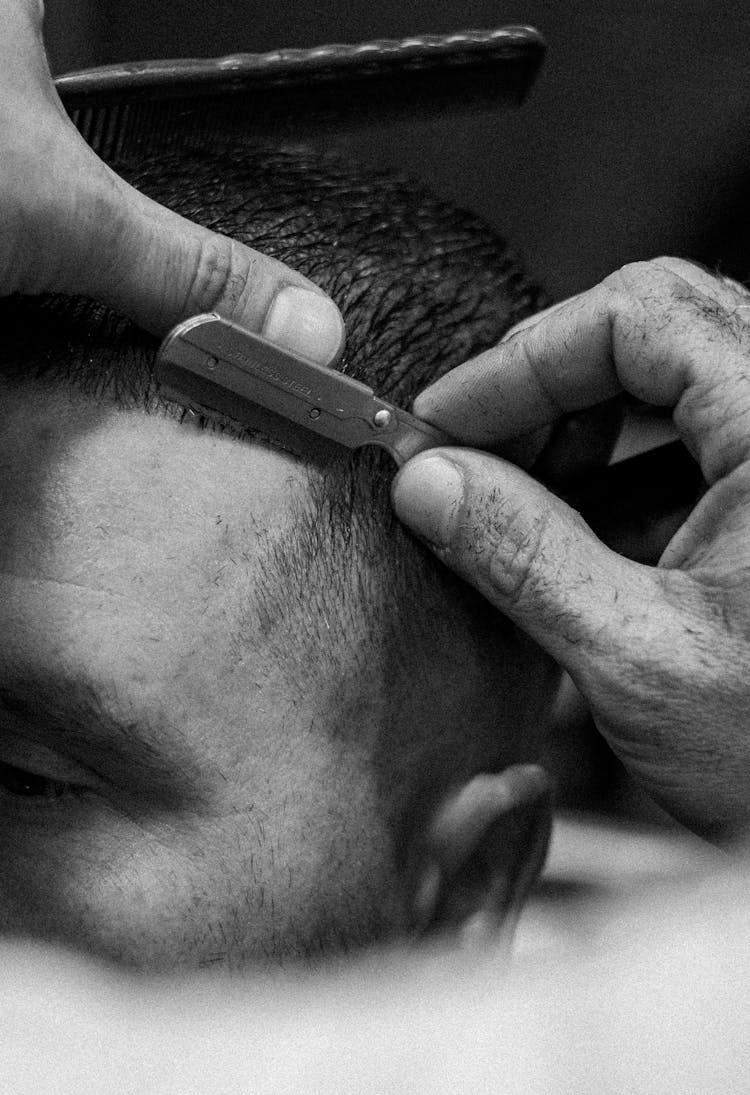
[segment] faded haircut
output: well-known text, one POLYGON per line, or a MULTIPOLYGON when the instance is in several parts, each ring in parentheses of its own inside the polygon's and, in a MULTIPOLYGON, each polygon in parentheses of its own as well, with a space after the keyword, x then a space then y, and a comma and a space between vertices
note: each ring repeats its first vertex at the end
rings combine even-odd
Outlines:
MULTIPOLYGON (((207 147, 195 146, 112 165, 135 186, 186 217, 277 258, 307 275, 333 297, 343 313, 347 331, 346 349, 338 369, 372 386, 377 394, 405 408, 426 384, 498 340, 510 325, 548 303, 522 273, 503 242, 481 220, 440 202, 413 181, 344 163, 334 155, 295 146, 281 147, 233 139, 207 147)), ((291 663, 290 676, 304 686, 314 678, 321 658, 334 675, 338 658, 346 676, 346 639, 355 620, 365 620, 365 630, 407 685, 415 671, 415 653, 427 643, 450 642, 459 611, 468 621, 478 648, 490 652, 498 620, 478 597, 456 580, 397 523, 389 506, 389 486, 395 466, 384 453, 368 451, 311 476, 311 504, 296 515, 294 535, 268 542, 261 561, 262 587, 243 627, 262 634, 278 658, 291 663)), ((29 377, 44 384, 67 385, 99 400, 170 417, 179 412, 161 400, 151 378, 157 341, 105 307, 81 299, 16 297, 0 304, 3 338, 0 376, 15 382, 29 377)))

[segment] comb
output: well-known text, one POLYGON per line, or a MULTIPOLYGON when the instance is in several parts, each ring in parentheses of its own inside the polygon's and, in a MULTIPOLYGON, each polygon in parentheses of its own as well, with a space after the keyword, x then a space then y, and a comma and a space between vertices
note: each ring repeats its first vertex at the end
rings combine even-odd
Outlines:
POLYGON ((351 44, 334 44, 305 49, 283 49, 261 54, 241 53, 219 58, 181 59, 121 63, 61 75, 54 81, 64 106, 87 142, 105 159, 116 159, 133 151, 140 155, 165 149, 197 135, 203 142, 215 135, 240 132, 286 140, 370 131, 389 123, 497 110, 500 105, 520 105, 533 82, 545 54, 545 44, 537 29, 525 26, 509 26, 486 30, 466 30, 444 35, 431 34, 351 44))

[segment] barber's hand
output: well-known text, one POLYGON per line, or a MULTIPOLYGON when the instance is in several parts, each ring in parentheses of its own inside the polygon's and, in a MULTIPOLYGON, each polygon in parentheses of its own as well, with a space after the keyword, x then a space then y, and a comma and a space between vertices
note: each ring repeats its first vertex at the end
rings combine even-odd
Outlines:
POLYGON ((590 705, 598 726, 634 776, 677 818, 704 834, 721 839, 750 824, 750 294, 734 282, 716 277, 690 262, 667 258, 625 267, 592 289, 522 323, 497 346, 449 374, 419 396, 415 412, 469 445, 497 447, 509 438, 625 390, 644 401, 673 408, 676 428, 699 464, 710 488, 667 547, 656 569, 633 563, 606 549, 574 511, 515 466, 487 454, 459 449, 432 451, 407 462, 393 484, 395 512, 453 568, 549 651, 570 673, 590 705))
POLYGON ((42 10, 41 0, 0 0, 0 294, 54 292, 84 294, 108 303, 154 333, 163 334, 178 321, 201 312, 214 311, 326 365, 338 351, 344 333, 340 314, 331 300, 306 279, 279 262, 181 218, 138 192, 113 173, 87 146, 65 114, 50 77, 41 36, 42 10))

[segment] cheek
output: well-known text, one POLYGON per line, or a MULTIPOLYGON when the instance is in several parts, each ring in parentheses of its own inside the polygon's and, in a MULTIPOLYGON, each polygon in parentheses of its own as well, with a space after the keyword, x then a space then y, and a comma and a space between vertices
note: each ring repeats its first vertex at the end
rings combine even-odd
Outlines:
POLYGON ((254 906, 281 953, 313 956, 344 947, 350 948, 368 943, 401 925, 399 892, 391 836, 388 830, 369 752, 330 738, 328 726, 319 734, 314 721, 307 733, 292 735, 278 752, 265 781, 266 794, 254 796, 246 818, 258 842, 254 847, 251 839, 243 845, 244 865, 235 862, 235 876, 245 880, 244 903, 254 906), (267 867, 267 878, 272 878, 270 919, 267 899, 251 877, 257 878, 257 855, 267 867))
POLYGON ((217 878, 202 870, 197 846, 172 824, 134 824, 105 810, 100 814, 92 810, 86 818, 52 832, 29 825, 19 836, 5 862, 0 905, 3 930, 70 945, 103 958, 137 968, 160 969, 197 965, 208 951, 204 936, 217 917, 215 907, 220 900, 216 887, 217 878))
POLYGON ((128 818, 105 807, 66 825, 21 827, 4 854, 4 870, 0 893, 0 922, 3 932, 63 943, 126 966, 152 971, 221 966, 268 965, 368 943, 393 927, 399 918, 390 846, 378 816, 374 794, 358 765, 344 765, 320 749, 299 747, 294 764, 284 761, 264 774, 244 772, 221 809, 198 816, 128 818))

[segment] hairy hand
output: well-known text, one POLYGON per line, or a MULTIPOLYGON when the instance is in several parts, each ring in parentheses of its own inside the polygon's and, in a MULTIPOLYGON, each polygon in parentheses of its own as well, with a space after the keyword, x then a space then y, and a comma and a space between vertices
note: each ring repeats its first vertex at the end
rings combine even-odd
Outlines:
POLYGON ((51 291, 86 295, 108 303, 154 333, 162 334, 183 318, 213 310, 325 365, 335 357, 343 337, 343 325, 337 307, 311 282, 279 262, 184 219, 144 196, 117 176, 86 145, 66 115, 49 74, 41 34, 43 10, 40 0, 0 0, 0 240, 0 295, 51 291))
POLYGON ((750 297, 742 287, 686 261, 667 258, 625 267, 594 288, 518 325, 500 344, 441 379, 417 398, 416 412, 469 445, 492 446, 624 390, 652 404, 672 407, 676 428, 701 468, 709 489, 666 548, 657 568, 645 567, 618 556, 600 543, 578 514, 513 465, 484 453, 451 448, 421 455, 404 466, 393 486, 395 512, 451 567, 528 632, 567 669, 590 704, 598 726, 635 777, 676 817, 702 833, 722 838, 750 822, 750 306, 750 297))

